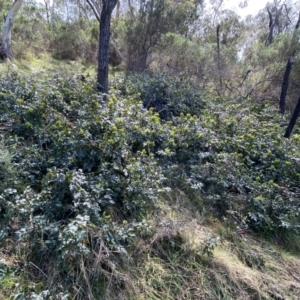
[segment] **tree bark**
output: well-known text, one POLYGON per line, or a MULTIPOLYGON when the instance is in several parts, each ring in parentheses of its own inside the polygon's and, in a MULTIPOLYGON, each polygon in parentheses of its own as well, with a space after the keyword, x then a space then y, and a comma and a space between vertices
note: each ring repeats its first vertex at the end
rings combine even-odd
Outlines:
POLYGON ((280 99, 279 107, 281 115, 285 113, 285 101, 289 84, 289 78, 293 63, 292 62, 292 57, 290 57, 287 62, 286 67, 282 84, 280 99))
POLYGON ((283 114, 285 113, 285 101, 288 88, 289 84, 289 78, 293 63, 293 59, 296 53, 295 46, 294 46, 297 41, 298 37, 297 36, 297 30, 299 29, 300 23, 300 11, 299 13, 298 19, 297 21, 294 30, 292 38, 290 44, 290 49, 291 53, 292 53, 287 62, 283 80, 281 91, 279 106, 280 113, 283 114))
POLYGON ((50 6, 49 8, 50 5, 49 0, 44 0, 45 7, 46 11, 47 23, 50 24, 50 19, 49 12, 50 6))
POLYGON ((267 43, 265 44, 270 45, 273 41, 273 31, 275 24, 275 22, 273 22, 273 18, 272 14, 269 9, 267 9, 269 17, 269 35, 268 33, 267 43))
POLYGON ((220 46, 220 26, 218 23, 216 31, 217 43, 217 56, 218 72, 220 86, 221 91, 222 89, 222 80, 221 67, 221 63, 220 46))
POLYGON ((268 13, 269 17, 269 32, 266 44, 269 45, 273 43, 273 41, 274 35, 273 37, 274 31, 275 26, 276 24, 279 29, 279 18, 281 14, 283 8, 283 4, 278 11, 276 7, 276 12, 274 20, 271 11, 267 8, 268 13))
POLYGON ((92 10, 94 14, 100 25, 99 51, 98 64, 98 70, 97 81, 99 85, 98 88, 100 92, 107 93, 108 91, 108 73, 109 53, 109 42, 111 43, 116 53, 122 61, 126 61, 126 59, 117 46, 114 40, 110 36, 110 22, 112 13, 117 3, 121 3, 117 0, 102 0, 101 6, 96 4, 98 3, 94 0, 86 0, 86 1, 92 10), (105 67, 106 62, 107 62, 107 66, 105 67), (108 39, 108 45, 106 44, 108 39), (104 48, 108 47, 107 49, 104 48))
POLYGON ((130 72, 134 72, 141 73, 147 70, 148 66, 147 62, 148 58, 148 51, 145 49, 138 49, 141 51, 134 51, 136 50, 134 46, 132 49, 129 45, 129 54, 127 62, 127 70, 130 72))
POLYGON ((300 10, 299 12, 298 19, 296 25, 295 24, 295 29, 296 31, 299 27, 300 25, 300 10))
POLYGON ((23 0, 15 0, 15 1, 12 6, 5 19, 5 22, 3 27, 1 43, 0 48, 0 58, 6 59, 6 58, 10 59, 12 58, 11 45, 11 30, 13 25, 14 19, 16 15, 22 6, 23 0))
POLYGON ((291 134, 298 117, 300 112, 300 98, 299 98, 292 117, 288 126, 284 135, 285 138, 289 138, 291 134))
POLYGON ((98 84, 98 90, 103 93, 108 93, 108 76, 109 54, 110 28, 110 25, 112 12, 116 5, 119 0, 102 0, 102 9, 100 19, 100 28, 99 45, 98 68, 97 80, 98 84))

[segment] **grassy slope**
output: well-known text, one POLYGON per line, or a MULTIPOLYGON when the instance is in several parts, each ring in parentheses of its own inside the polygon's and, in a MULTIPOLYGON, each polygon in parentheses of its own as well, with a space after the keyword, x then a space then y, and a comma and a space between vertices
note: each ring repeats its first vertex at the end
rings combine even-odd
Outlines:
MULTIPOLYGON (((131 261, 125 261, 121 272, 114 272, 107 290, 103 291, 103 287, 99 287, 99 293, 102 299, 300 299, 300 257, 294 253, 270 243, 255 237, 251 232, 243 233, 227 228, 217 220, 196 214, 196 209, 186 195, 180 192, 173 192, 161 200, 158 216, 151 221, 156 229, 156 235, 148 240, 139 240, 130 251, 131 261), (213 252, 213 256, 209 257, 203 254, 204 245, 213 252), (220 237, 220 242, 213 240, 216 236, 220 237), (117 289, 118 281, 122 282, 117 289)), ((65 63, 57 62, 47 56, 40 60, 32 60, 29 67, 25 61, 15 63, 16 67, 10 64, 0 64, 0 73, 7 72, 14 68, 23 74, 30 74, 39 72, 56 73, 58 69, 62 72, 70 75, 77 74, 94 75, 95 71, 76 62, 65 63)), ((21 272, 10 272, 18 263, 15 258, 10 256, 10 250, 14 247, 13 240, 0 249, 0 259, 8 268, 0 264, 0 275, 4 274, 0 282, 0 299, 7 299, 18 290, 18 284, 29 284, 21 272)), ((37 292, 41 288, 36 284, 34 288, 37 292)))
MULTIPOLYGON (((293 300, 300 299, 300 257, 250 234, 241 234, 224 227, 218 220, 204 220, 202 216, 195 214, 193 207, 186 207, 178 195, 176 205, 169 206, 167 199, 161 203, 161 213, 159 219, 153 220, 157 233, 149 240, 140 240, 130 252, 132 261, 125 261, 122 270, 114 273, 111 279, 111 287, 104 291, 99 286, 100 299, 215 299, 289 299, 293 300), (213 251, 213 256, 210 258, 202 254, 203 244, 212 236, 221 236, 221 241, 213 251), (124 282, 116 288, 120 281, 124 282)), ((21 273, 21 277, 7 273, 0 282, 0 299, 9 299, 9 295, 18 291, 18 283, 25 285, 33 285, 25 280, 21 273)), ((19 263, 9 255, 9 249, 13 244, 1 249, 0 258, 11 268, 19 263)), ((33 288, 38 291, 40 287, 36 284, 33 288)))
POLYGON ((224 227, 218 220, 214 219, 205 220, 202 216, 195 214, 196 209, 190 206, 186 207, 181 198, 181 194, 171 201, 172 206, 165 201, 162 205, 161 219, 155 222, 163 225, 160 230, 157 226, 157 233, 151 241, 143 245, 144 253, 140 254, 134 268, 129 273, 136 295, 133 299, 300 299, 300 257, 250 234, 242 234, 224 227), (213 257, 203 256, 203 245, 207 245, 216 236, 222 238, 213 251, 213 257), (169 224, 169 229, 165 230, 165 224, 169 224))
POLYGON ((94 76, 96 72, 95 66, 87 66, 79 61, 59 61, 54 59, 47 54, 41 54, 39 58, 28 56, 27 59, 22 60, 18 61, 15 60, 11 62, 0 62, 0 73, 5 74, 14 71, 18 72, 19 74, 26 75, 42 74, 47 75, 63 74, 67 76, 79 75, 90 76, 94 76))

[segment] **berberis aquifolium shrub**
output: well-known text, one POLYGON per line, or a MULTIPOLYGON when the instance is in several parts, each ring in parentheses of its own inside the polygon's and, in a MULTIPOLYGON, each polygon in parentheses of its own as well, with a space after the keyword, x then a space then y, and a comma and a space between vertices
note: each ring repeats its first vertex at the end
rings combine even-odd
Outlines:
POLYGON ((14 157, 24 181, 28 187, 23 191, 9 188, 1 195, 6 207, 1 217, 13 225, 9 234, 14 236, 27 247, 28 257, 41 267, 45 261, 51 261, 55 264, 60 276, 64 277, 64 272, 76 278, 76 271, 82 261, 92 260, 94 251, 100 247, 108 247, 115 253, 126 253, 125 245, 135 239, 135 235, 147 235, 153 231, 145 219, 158 197, 159 193, 164 191, 164 174, 154 154, 165 142, 168 131, 167 125, 161 124, 159 117, 152 111, 147 111, 139 101, 133 97, 126 99, 112 93, 107 102, 102 102, 102 96, 95 92, 92 85, 56 78, 46 83, 38 83, 33 80, 25 80, 13 75, 2 80, 1 89, 1 111, 5 116, 4 123, 9 121, 10 137, 11 143, 17 143, 17 150, 14 157))
POLYGON ((201 109, 205 107, 205 94, 203 90, 198 87, 189 80, 186 80, 184 75, 173 78, 164 73, 152 74, 142 73, 144 74, 128 74, 125 76, 118 76, 113 80, 112 85, 119 90, 125 95, 134 95, 139 94, 144 106, 149 109, 152 108, 159 113, 160 118, 164 120, 172 120, 172 118, 180 115, 190 113, 198 115, 201 114, 201 109))
MULTIPOLYGON (((13 144, 13 158, 25 188, 7 185, 1 196, 1 219, 5 221, 5 236, 13 236, 26 248, 27 258, 40 268, 40 277, 50 268, 56 269, 55 276, 62 278, 66 288, 75 293, 77 283, 86 281, 87 274, 77 271, 83 267, 96 269, 92 264, 97 260, 102 262, 89 280, 96 280, 105 274, 109 277, 121 261, 119 254, 124 254, 136 242, 136 235, 146 237, 154 232, 148 221, 155 212, 155 203, 171 188, 182 190, 213 213, 223 217, 237 226, 256 230, 260 232, 280 232, 297 231, 299 226, 299 137, 296 130, 292 140, 283 139, 277 113, 270 105, 208 97, 204 108, 202 104, 186 105, 187 97, 183 97, 181 104, 182 85, 178 91, 175 84, 169 95, 166 111, 173 106, 173 97, 177 108, 184 107, 184 112, 174 111, 167 115, 162 115, 153 108, 146 107, 139 85, 144 86, 148 85, 140 77, 138 87, 130 82, 125 87, 123 78, 119 84, 114 81, 108 101, 103 101, 91 83, 56 77, 46 81, 20 78, 15 73, 1 79, 0 90, 1 124, 7 129, 4 134, 8 145, 13 144), (100 259, 94 256, 102 251, 109 254, 100 259)), ((86 289, 89 293, 89 286, 86 282, 86 289)), ((161 85, 166 89, 166 81, 161 85)), ((155 85, 160 83, 156 77, 155 85)))
POLYGON ((221 215, 227 215, 231 221, 241 227, 254 229, 260 232, 272 232, 279 235, 285 232, 294 231, 299 233, 300 221, 300 199, 299 180, 300 176, 299 151, 299 136, 296 129, 294 137, 290 140, 283 138, 284 128, 278 126, 282 121, 273 105, 266 103, 258 104, 217 99, 211 107, 210 113, 204 113, 203 122, 214 131, 214 135, 210 142, 210 159, 201 167, 192 171, 194 177, 201 175, 201 181, 205 182, 204 190, 207 196, 206 198, 221 215))

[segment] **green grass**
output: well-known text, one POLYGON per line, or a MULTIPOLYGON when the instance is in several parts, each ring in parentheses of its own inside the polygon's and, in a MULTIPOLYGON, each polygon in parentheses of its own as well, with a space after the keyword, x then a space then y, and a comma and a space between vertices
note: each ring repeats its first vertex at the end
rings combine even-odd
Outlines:
POLYGON ((150 299, 157 300, 190 299, 226 299, 230 300, 241 299, 292 299, 299 299, 300 283, 300 258, 296 255, 289 253, 283 248, 249 234, 240 234, 224 226, 221 222, 214 220, 206 220, 201 216, 195 214, 195 210, 191 207, 187 208, 180 201, 174 206, 174 201, 164 200, 161 204, 161 213, 159 219, 156 219, 156 234, 150 239, 145 241, 140 240, 130 252, 131 261, 124 264, 123 273, 117 275, 115 280, 123 283, 115 286, 112 290, 106 290, 105 299, 117 299, 116 295, 120 294, 126 299, 150 299), (212 250, 213 256, 209 257, 202 252, 204 242, 208 235, 216 235, 223 232, 222 242, 212 250), (119 285, 119 290, 114 289, 119 285))
POLYGON ((88 76, 94 78, 96 74, 96 65, 89 64, 88 66, 81 61, 69 61, 57 60, 53 58, 48 53, 43 53, 37 57, 30 54, 26 54, 26 58, 21 60, 14 60, 10 62, 4 61, 0 62, 0 74, 8 74, 15 71, 22 75, 28 75, 51 76, 57 74, 69 77, 81 75, 88 76))

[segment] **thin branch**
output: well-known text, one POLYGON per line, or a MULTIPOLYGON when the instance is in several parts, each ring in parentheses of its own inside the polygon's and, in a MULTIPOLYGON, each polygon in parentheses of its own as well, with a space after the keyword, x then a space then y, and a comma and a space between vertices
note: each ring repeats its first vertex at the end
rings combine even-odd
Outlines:
POLYGON ((295 26, 295 30, 297 30, 299 28, 300 24, 300 12, 299 10, 299 14, 297 22, 295 26))
POLYGON ((292 57, 289 57, 288 61, 287 62, 285 71, 282 84, 281 91, 279 106, 280 110, 280 113, 283 114, 285 113, 285 101, 288 89, 289 83, 289 79, 290 73, 292 69, 293 64, 292 57))
POLYGON ((132 7, 131 2, 132 1, 128 0, 128 4, 129 8, 132 21, 136 20, 135 19, 135 17, 133 11, 133 5, 132 7))
POLYGON ((100 19, 101 11, 100 13, 99 8, 94 1, 95 0, 86 0, 93 12, 99 23, 100 23, 100 19))
POLYGON ((113 38, 112 37, 111 35, 110 40, 111 44, 115 50, 117 54, 121 59, 122 60, 126 62, 127 60, 121 52, 117 46, 113 38))

